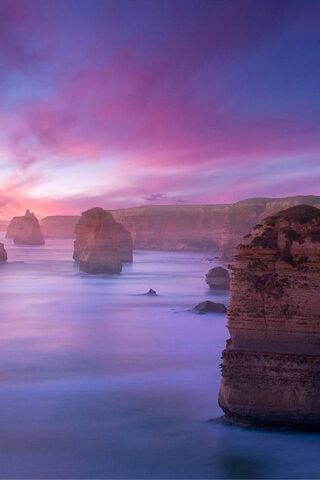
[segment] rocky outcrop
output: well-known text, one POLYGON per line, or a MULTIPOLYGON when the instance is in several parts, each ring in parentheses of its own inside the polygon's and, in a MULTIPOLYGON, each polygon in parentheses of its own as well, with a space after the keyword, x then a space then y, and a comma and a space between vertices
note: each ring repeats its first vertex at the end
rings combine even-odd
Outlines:
POLYGON ((210 288, 211 289, 219 289, 228 290, 230 285, 230 281, 229 274, 228 270, 220 266, 219 266, 211 269, 210 269, 206 275, 206 282, 210 288))
POLYGON ((80 270, 91 273, 120 273, 122 266, 122 262, 132 262, 132 241, 130 233, 119 223, 115 221, 111 213, 101 208, 93 208, 83 212, 75 228, 76 238, 74 245, 74 251, 73 256, 74 260, 78 262, 80 270))
POLYGON ((240 201, 234 204, 227 206, 225 213, 225 218, 221 238, 221 255, 223 260, 231 260, 236 253, 236 247, 241 241, 243 236, 255 225, 267 217, 295 205, 304 204, 317 207, 320 207, 320 197, 316 196, 295 196, 291 197, 270 199, 266 198, 256 198, 240 201))
POLYGON ((320 209, 300 204, 269 217, 259 224, 243 239, 231 268, 231 302, 228 314, 228 327, 231 337, 222 355, 222 379, 219 397, 219 405, 230 418, 262 423, 281 423, 307 426, 320 425, 320 218, 320 209))
POLYGON ((52 238, 74 238, 75 227, 80 218, 79 216, 68 216, 59 215, 55 216, 48 216, 43 218, 40 223, 42 232, 45 237, 52 238))
POLYGON ((0 243, 0 263, 6 262, 8 258, 7 256, 7 252, 6 251, 3 243, 0 243))
POLYGON ((217 303, 210 301, 205 301, 200 303, 193 308, 193 310, 199 313, 226 313, 226 309, 225 305, 221 303, 217 303))
POLYGON ((13 240, 15 244, 20 245, 42 245, 45 243, 43 238, 38 220, 33 213, 27 210, 24 216, 19 218, 13 240))

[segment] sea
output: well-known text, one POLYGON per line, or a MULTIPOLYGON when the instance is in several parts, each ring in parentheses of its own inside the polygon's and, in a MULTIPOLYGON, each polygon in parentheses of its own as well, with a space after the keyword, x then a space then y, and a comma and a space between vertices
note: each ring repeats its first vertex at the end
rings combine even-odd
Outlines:
POLYGON ((134 264, 125 265, 120 275, 91 275, 80 273, 72 258, 72 240, 47 240, 45 247, 14 246, 11 239, 4 239, 10 261, 0 267, 0 478, 65 479, 149 479, 320 478, 320 435, 316 433, 301 433, 255 429, 223 424, 221 420, 222 412, 218 406, 221 354, 228 336, 225 314, 198 314, 193 311, 194 305, 207 300, 229 304, 229 293, 222 291, 210 291, 205 282, 205 273, 215 265, 222 265, 214 254, 177 252, 134 251, 134 264), (157 297, 144 295, 151 288, 157 291, 157 297))

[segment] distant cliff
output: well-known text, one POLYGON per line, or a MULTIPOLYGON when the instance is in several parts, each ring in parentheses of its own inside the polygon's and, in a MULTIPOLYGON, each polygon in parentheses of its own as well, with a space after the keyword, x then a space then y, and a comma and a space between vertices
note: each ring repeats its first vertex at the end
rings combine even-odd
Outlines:
POLYGON ((59 215, 57 216, 48 216, 42 219, 40 223, 43 234, 45 237, 58 238, 75 238, 75 225, 79 220, 81 216, 67 216, 59 215))
MULTIPOLYGON (((313 206, 320 206, 320 196, 297 196, 282 198, 257 198, 245 200, 233 204, 209 205, 167 205, 159 206, 153 205, 111 211, 115 219, 120 222, 131 232, 135 249, 147 249, 181 251, 185 250, 194 251, 208 251, 216 249, 221 250, 224 259, 229 260, 233 255, 235 246, 239 243, 243 235, 265 217, 287 208, 301 203, 313 206)), ((74 238, 74 228, 79 218, 75 216, 48 216, 41 221, 41 227, 45 237, 68 238, 74 238)))
POLYGON ((115 219, 124 224, 127 229, 131 232, 133 239, 135 248, 144 249, 181 251, 185 250, 194 251, 206 251, 219 248, 221 244, 222 226, 224 222, 224 215, 225 205, 166 205, 164 206, 149 206, 116 210, 112 212, 115 219))

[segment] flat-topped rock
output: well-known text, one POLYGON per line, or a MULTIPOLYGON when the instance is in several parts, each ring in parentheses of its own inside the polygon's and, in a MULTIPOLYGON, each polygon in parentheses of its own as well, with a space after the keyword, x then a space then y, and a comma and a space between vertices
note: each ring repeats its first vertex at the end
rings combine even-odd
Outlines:
POLYGON ((281 423, 299 425, 320 425, 320 234, 320 210, 311 206, 299 205, 269 217, 252 229, 238 247, 238 253, 231 267, 231 301, 228 313, 228 327, 231 339, 223 353, 222 374, 219 403, 224 412, 231 417, 262 423, 281 423))
POLYGON ((31 212, 28 209, 23 217, 18 217, 17 227, 14 235, 13 240, 16 245, 42 245, 45 243, 41 231, 39 222, 35 215, 31 212))
POLYGON ((119 223, 115 221, 111 213, 101 208, 93 208, 83 212, 75 228, 76 238, 74 244, 74 251, 73 256, 74 260, 78 262, 80 270, 92 273, 120 273, 122 266, 122 262, 132 262, 132 241, 130 233, 119 223))
POLYGON ((7 252, 6 251, 3 243, 0 243, 0 263, 6 262, 8 258, 7 256, 7 252))
POLYGON ((230 286, 230 279, 228 270, 220 266, 210 269, 206 275, 206 282, 210 288, 211 289, 221 289, 228 290, 230 286))

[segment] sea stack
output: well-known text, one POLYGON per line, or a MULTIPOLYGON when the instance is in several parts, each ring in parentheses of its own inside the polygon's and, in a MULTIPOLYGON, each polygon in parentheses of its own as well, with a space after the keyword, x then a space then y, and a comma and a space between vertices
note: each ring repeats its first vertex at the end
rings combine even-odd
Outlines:
POLYGON ((39 222, 35 215, 27 209, 25 216, 19 218, 19 221, 14 235, 13 240, 16 245, 44 245, 44 239, 42 235, 39 222))
POLYGON ((215 290, 216 289, 228 290, 230 286, 230 281, 229 274, 228 270, 220 266, 210 269, 206 275, 206 282, 210 288, 211 289, 215 290))
POLYGON ((122 268, 122 263, 128 263, 132 262, 133 255, 132 250, 133 250, 131 234, 119 223, 115 221, 111 213, 101 208, 96 207, 83 212, 75 228, 76 238, 74 245, 74 252, 73 256, 74 260, 78 262, 80 270, 90 273, 120 273, 122 268))
POLYGON ((7 258, 7 253, 6 251, 3 243, 0 243, 0 263, 6 262, 8 257, 7 258))
POLYGON ((231 268, 231 302, 228 314, 228 327, 231 337, 222 355, 222 378, 218 402, 228 418, 256 423, 281 424, 312 427, 320 427, 320 210, 310 206, 298 205, 267 218, 247 235, 238 247, 238 253, 231 268))
POLYGON ((6 233, 6 238, 14 238, 18 230, 20 221, 24 217, 22 216, 16 216, 12 218, 7 228, 6 233))

